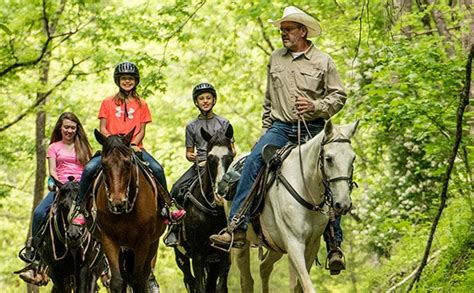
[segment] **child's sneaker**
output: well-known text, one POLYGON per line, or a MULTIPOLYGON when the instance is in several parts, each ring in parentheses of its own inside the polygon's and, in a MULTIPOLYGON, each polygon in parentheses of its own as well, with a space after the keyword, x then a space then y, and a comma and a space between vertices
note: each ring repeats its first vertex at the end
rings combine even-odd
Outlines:
POLYGON ((79 226, 82 226, 86 224, 86 220, 82 213, 79 214, 75 217, 72 219, 71 224, 79 226))
POLYGON ((185 216, 186 215, 186 211, 183 209, 179 209, 181 210, 178 210, 170 212, 170 217, 172 221, 177 222, 181 221, 185 216))

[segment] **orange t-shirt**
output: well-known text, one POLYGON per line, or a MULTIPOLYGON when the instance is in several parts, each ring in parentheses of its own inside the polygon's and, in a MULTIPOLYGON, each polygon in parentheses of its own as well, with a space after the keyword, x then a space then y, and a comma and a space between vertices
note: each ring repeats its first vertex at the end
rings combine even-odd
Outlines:
MULTIPOLYGON (((98 116, 99 119, 106 119, 106 129, 111 135, 126 134, 132 130, 135 127, 133 138, 140 132, 141 123, 147 123, 151 122, 151 114, 145 100, 141 99, 141 105, 134 99, 129 99, 127 103, 119 105, 115 104, 114 97, 108 97, 102 101, 98 116)), ((139 147, 143 147, 142 141, 139 145, 139 147)))

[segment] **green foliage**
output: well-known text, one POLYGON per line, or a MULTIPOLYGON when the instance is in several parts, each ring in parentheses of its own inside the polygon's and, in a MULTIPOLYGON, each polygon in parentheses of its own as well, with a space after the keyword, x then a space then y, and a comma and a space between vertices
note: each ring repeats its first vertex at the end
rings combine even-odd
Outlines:
MULTIPOLYGON (((250 150, 260 134, 262 105, 266 80, 266 66, 271 48, 282 46, 278 30, 266 21, 280 18, 287 1, 200 1, 196 0, 162 1, 66 1, 60 17, 55 16, 62 1, 45 1, 49 24, 57 23, 47 50, 50 61, 48 82, 40 82, 44 63, 32 61, 39 57, 47 39, 44 29, 42 0, 25 1, 9 0, 0 9, 0 73, 14 64, 20 64, 0 77, 0 129, 22 115, 26 116, 0 133, 0 209, 1 244, 0 287, 1 292, 18 292, 23 285, 11 272, 22 265, 15 255, 25 240, 30 217, 35 168, 35 113, 45 110, 47 119, 45 147, 55 121, 61 112, 74 111, 81 120, 95 150, 100 146, 93 140, 93 129, 98 127, 97 112, 101 100, 117 91, 112 79, 113 66, 124 59, 137 62, 141 75, 139 91, 150 105, 153 121, 147 128, 145 146, 164 166, 170 187, 189 166, 184 156, 184 131, 186 123, 199 114, 191 101, 191 90, 197 83, 206 81, 215 85, 219 94, 215 112, 229 119, 234 127, 237 151, 241 154, 250 150), (52 91, 43 108, 34 106, 38 92, 52 91), (72 73, 62 82, 74 63, 72 73)), ((292 3, 319 19, 324 33, 313 42, 334 59, 348 92, 347 106, 333 119, 339 123, 362 120, 353 144, 357 153, 354 176, 360 187, 353 193, 355 221, 349 215, 342 218, 345 237, 343 246, 348 262, 347 271, 335 278, 320 267, 313 268, 311 277, 318 290, 324 292, 384 291, 401 281, 417 266, 422 255, 433 217, 438 209, 440 192, 453 143, 458 102, 465 75, 466 54, 460 46, 462 37, 470 32, 463 11, 441 0, 434 6, 412 7, 411 12, 402 13, 388 1, 299 1, 292 3), (431 28, 436 26, 430 13, 433 8, 441 11, 448 26, 452 35, 451 44, 431 28), (445 51, 451 45, 456 53, 450 57, 445 51)), ((455 163, 448 191, 449 203, 437 232, 430 262, 416 289, 420 291, 471 291, 474 278, 472 248, 472 175, 469 164, 474 161, 473 138, 465 135, 455 163)), ((184 286, 171 249, 160 246, 156 274, 164 292, 184 292, 184 286)), ((271 280, 272 291, 288 288, 287 263, 285 259, 277 265, 271 280)), ((239 290, 238 270, 233 266, 229 281, 231 293, 239 290)), ((253 250, 252 268, 256 282, 255 288, 259 288, 257 260, 253 250)), ((325 252, 322 248, 318 259, 324 264, 325 252)))

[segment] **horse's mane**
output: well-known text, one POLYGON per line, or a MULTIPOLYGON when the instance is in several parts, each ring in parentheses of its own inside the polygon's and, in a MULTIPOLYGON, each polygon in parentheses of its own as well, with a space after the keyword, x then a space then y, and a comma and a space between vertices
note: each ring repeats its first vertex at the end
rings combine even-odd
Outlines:
POLYGON ((336 140, 350 140, 350 137, 346 135, 343 131, 341 131, 340 127, 336 126, 332 128, 334 129, 333 130, 330 135, 331 136, 327 136, 324 134, 324 130, 320 133, 323 133, 323 138, 324 144, 330 143, 336 140))
POLYGON ((130 154, 131 150, 130 146, 124 144, 121 135, 112 135, 107 138, 106 144, 103 145, 103 151, 104 155, 108 154, 112 151, 116 149, 122 153, 122 154, 126 155, 130 154))

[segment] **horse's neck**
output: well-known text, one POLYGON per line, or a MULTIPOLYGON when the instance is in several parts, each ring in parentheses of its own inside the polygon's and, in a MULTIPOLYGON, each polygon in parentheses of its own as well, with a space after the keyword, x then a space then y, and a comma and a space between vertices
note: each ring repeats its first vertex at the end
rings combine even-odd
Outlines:
MULTIPOLYGON (((51 218, 49 224, 47 221, 48 225, 47 229, 53 229, 53 231, 57 234, 61 234, 57 236, 64 237, 66 232, 65 230, 67 226, 67 215, 68 211, 62 211, 58 204, 54 217, 51 218)), ((48 230, 46 233, 50 233, 48 230)))
POLYGON ((201 189, 204 194, 203 196, 207 196, 207 195, 212 193, 212 181, 209 172, 207 164, 197 176, 200 176, 200 180, 198 177, 198 183, 196 187, 198 191, 198 194, 201 194, 201 189))
POLYGON ((289 165, 291 182, 295 184, 294 188, 303 196, 311 198, 313 202, 321 202, 324 194, 324 187, 322 184, 322 178, 319 166, 319 157, 322 139, 324 134, 320 134, 310 140, 306 143, 293 149, 288 157, 285 161, 289 165))

